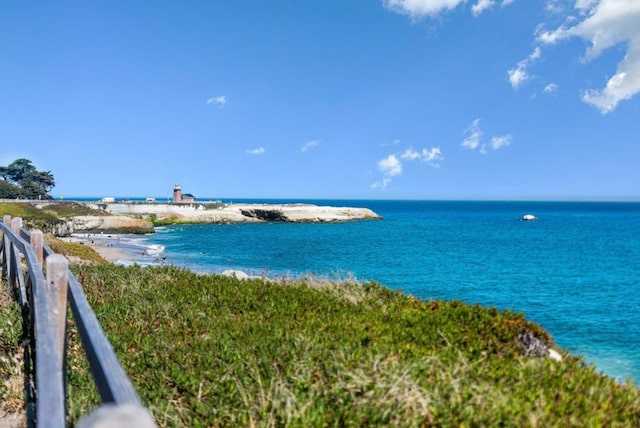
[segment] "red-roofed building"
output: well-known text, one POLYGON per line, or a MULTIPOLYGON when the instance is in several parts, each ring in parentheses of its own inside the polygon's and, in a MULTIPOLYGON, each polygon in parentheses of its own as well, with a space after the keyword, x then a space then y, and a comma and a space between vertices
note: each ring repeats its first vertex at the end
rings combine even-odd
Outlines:
POLYGON ((174 185, 173 198, 173 203, 194 203, 195 201, 195 196, 192 195, 187 193, 183 194, 181 188, 179 184, 174 185))

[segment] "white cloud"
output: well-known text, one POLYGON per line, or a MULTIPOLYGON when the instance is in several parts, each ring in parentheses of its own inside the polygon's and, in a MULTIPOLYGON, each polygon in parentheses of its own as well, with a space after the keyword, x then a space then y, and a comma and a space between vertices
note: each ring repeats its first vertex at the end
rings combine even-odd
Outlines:
POLYGON ((391 180, 390 178, 384 178, 382 181, 373 183, 371 186, 372 189, 383 189, 385 188, 390 184, 391 180))
POLYGON ((444 158, 439 147, 434 147, 429 150, 423 149, 422 152, 422 161, 430 164, 433 166, 439 167, 439 162, 445 159, 444 158))
POLYGON ((492 138, 491 143, 491 147, 493 150, 497 150, 503 147, 506 147, 510 145, 512 141, 512 136, 509 134, 502 136, 496 136, 492 138))
POLYGON ((489 9, 495 6, 495 2, 492 0, 478 0, 477 3, 472 6, 471 9, 473 16, 476 17, 483 13, 484 11, 489 9))
POLYGON ((482 136, 482 132, 479 126, 480 120, 479 118, 474 120, 467 130, 465 131, 466 137, 461 145, 472 150, 478 148, 482 136))
POLYGON ((541 43, 546 44, 555 44, 561 39, 566 37, 567 27, 562 26, 557 29, 553 31, 543 31, 545 26, 539 26, 536 31, 536 40, 541 43))
MULTIPOLYGON (((540 45, 554 44, 562 40, 577 37, 591 43, 585 53, 583 60, 587 62, 597 57, 604 51, 616 45, 626 45, 626 55, 617 65, 615 72, 601 89, 587 89, 582 92, 582 101, 596 107, 604 114, 612 112, 620 102, 631 98, 640 92, 640 0, 574 0, 574 7, 577 12, 576 16, 568 15, 563 25, 554 30, 546 30, 541 25, 535 32, 537 45, 532 54, 507 71, 508 80, 513 88, 517 89, 533 77, 529 70, 533 62, 541 58, 540 45)), ((405 14, 415 19, 428 16, 434 17, 468 2, 465 0, 381 0, 385 7, 395 12, 405 14)), ((557 15, 564 13, 568 0, 546 0, 544 4, 545 12, 557 15)), ((477 16, 496 5, 499 0, 474 0, 471 9, 472 15, 477 16)), ((504 7, 513 3, 516 0, 502 0, 500 4, 504 7)))
POLYGON ((561 13, 563 11, 563 7, 560 3, 559 0, 550 0, 546 3, 545 8, 545 10, 550 13, 557 14, 561 13))
POLYGON ((415 160, 420 158, 420 153, 416 151, 411 148, 410 148, 404 151, 401 155, 400 155, 402 159, 411 160, 415 160))
POLYGON ((552 94, 556 92, 559 88, 559 85, 555 83, 551 83, 544 87, 544 93, 548 94, 552 94))
POLYGON ((483 133, 480 128, 480 118, 474 120, 471 124, 465 131, 465 138, 462 144, 463 147, 472 150, 477 150, 483 154, 488 154, 488 148, 495 150, 511 145, 512 140, 512 136, 509 134, 502 136, 496 136, 492 137, 491 142, 488 144, 482 141, 483 133))
POLYGON ((384 176, 382 181, 376 182, 371 185, 371 188, 376 189, 383 189, 387 187, 391 182, 393 177, 397 176, 402 174, 402 162, 395 154, 391 154, 378 162, 378 170, 382 172, 384 176))
POLYGON ((413 18, 417 19, 428 16, 435 16, 442 12, 454 9, 456 7, 460 4, 465 2, 467 0, 383 0, 383 4, 389 9, 395 12, 408 15, 413 18))
POLYGON ((302 146, 301 151, 303 153, 307 152, 307 151, 316 147, 320 145, 320 142, 317 140, 312 140, 307 142, 302 146))
POLYGON ((598 2, 600 0, 576 0, 575 8, 582 10, 583 12, 590 8, 598 2))
POLYGON ((252 149, 249 149, 245 150, 246 153, 250 155, 263 155, 266 151, 266 149, 262 146, 260 146, 260 147, 252 149))
POLYGON ((382 180, 372 184, 370 188, 377 189, 385 189, 391 182, 393 177, 401 175, 403 171, 403 161, 414 161, 418 160, 426 163, 433 167, 438 168, 441 162, 444 158, 439 147, 435 147, 430 149, 424 149, 417 151, 412 148, 407 149, 403 152, 390 155, 378 162, 378 170, 382 172, 384 176, 382 180))
POLYGON ((513 89, 518 89, 525 81, 529 80, 531 76, 528 74, 527 70, 531 63, 540 58, 541 58, 542 54, 540 47, 536 46, 531 54, 525 59, 519 62, 517 66, 511 69, 507 72, 510 83, 513 89))
POLYGON ((617 64, 616 72, 607 82, 605 87, 601 89, 589 89, 584 91, 582 95, 583 101, 596 107, 604 114, 612 112, 621 101, 631 98, 640 92, 640 1, 634 0, 577 0, 575 6, 580 12, 584 18, 572 27, 561 27, 555 30, 539 33, 537 40, 541 43, 552 44, 564 39, 579 37, 591 43, 583 59, 587 62, 597 57, 604 51, 618 44, 626 44, 627 51, 623 60, 617 64))
POLYGON ((541 49, 538 45, 537 47, 535 47, 533 52, 532 52, 528 58, 528 61, 531 62, 537 59, 541 58, 541 53, 542 55, 541 49))
POLYGON ((385 176, 389 177, 393 177, 402 174, 402 162, 398 159, 396 155, 392 154, 387 157, 383 159, 378 162, 378 168, 385 176))
POLYGON ((416 151, 412 148, 407 149, 400 155, 401 159, 410 161, 415 160, 420 160, 431 165, 435 167, 439 167, 439 162, 444 159, 442 155, 439 147, 435 147, 430 149, 422 149, 420 152, 416 151))
POLYGON ((208 99, 207 98, 206 104, 208 105, 212 105, 218 108, 223 108, 227 103, 227 97, 223 95, 221 96, 212 97, 208 99))
MULTIPOLYGON (((399 13, 408 15, 413 19, 419 19, 425 17, 434 17, 441 13, 454 9, 458 6, 467 2, 467 0, 382 0, 385 7, 392 11, 399 13)), ((472 5, 471 10, 472 14, 477 17, 485 11, 495 6, 498 0, 476 0, 476 3, 472 5)), ((502 0, 501 5, 503 7, 512 4, 516 0, 502 0)))
POLYGON ((512 69, 508 70, 508 78, 512 87, 516 89, 524 82, 530 78, 526 70, 526 63, 520 62, 517 67, 512 69))

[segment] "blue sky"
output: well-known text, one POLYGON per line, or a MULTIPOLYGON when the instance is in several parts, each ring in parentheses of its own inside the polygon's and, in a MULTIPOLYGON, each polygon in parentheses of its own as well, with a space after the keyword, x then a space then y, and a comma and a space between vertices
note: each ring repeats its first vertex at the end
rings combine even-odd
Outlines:
POLYGON ((57 181, 52 196, 170 196, 175 182, 198 197, 233 198, 484 199, 640 199, 640 0, 320 0, 141 1, 2 3, 0 17, 0 166, 21 157, 30 158, 38 169, 51 171, 57 181))

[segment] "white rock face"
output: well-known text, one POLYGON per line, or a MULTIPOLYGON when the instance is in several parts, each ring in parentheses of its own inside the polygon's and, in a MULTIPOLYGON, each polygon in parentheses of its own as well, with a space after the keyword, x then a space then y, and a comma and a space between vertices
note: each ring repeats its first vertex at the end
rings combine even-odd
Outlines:
POLYGON ((130 214, 147 215, 154 214, 158 220, 173 220, 185 222, 204 223, 237 223, 274 221, 297 222, 338 222, 375 219, 382 218, 370 209, 364 208, 320 206, 305 204, 227 204, 215 209, 207 209, 197 204, 185 205, 163 204, 124 204, 109 204, 106 209, 109 213, 124 215, 130 214))
POLYGON ((121 215, 112 215, 108 216, 76 216, 67 221, 64 226, 64 230, 60 230, 59 234, 64 235, 85 231, 99 231, 103 230, 110 231, 114 231, 128 229, 144 229, 153 230, 153 225, 149 220, 139 219, 121 215))
POLYGON ((242 271, 238 270, 226 270, 222 273, 223 276, 232 277, 233 277, 237 279, 242 280, 250 279, 249 275, 246 273, 242 271))
POLYGON ((549 358, 550 358, 556 361, 560 362, 562 361, 562 357, 558 352, 553 349, 549 348, 548 350, 549 358))

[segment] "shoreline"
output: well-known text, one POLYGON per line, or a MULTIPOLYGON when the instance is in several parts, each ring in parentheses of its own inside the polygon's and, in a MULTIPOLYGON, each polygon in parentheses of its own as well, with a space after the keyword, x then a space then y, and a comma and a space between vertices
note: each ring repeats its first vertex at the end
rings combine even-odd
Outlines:
POLYGON ((69 236, 58 238, 67 242, 76 243, 89 246, 93 249, 103 258, 111 264, 122 265, 130 265, 136 263, 142 265, 159 265, 166 261, 165 250, 163 246, 155 245, 146 245, 139 243, 140 237, 135 235, 115 234, 75 233, 69 236))
MULTIPOLYGON (((382 216, 367 208, 323 206, 307 204, 213 204, 201 203, 181 204, 159 203, 109 203, 77 202, 92 211, 88 214, 74 215, 65 218, 62 224, 56 225, 55 232, 59 237, 85 233, 118 234, 145 234, 154 232, 154 226, 174 224, 233 224, 256 223, 337 223, 357 221, 382 220, 382 216)), ((42 209, 58 202, 45 201, 34 203, 35 208, 42 209)))

